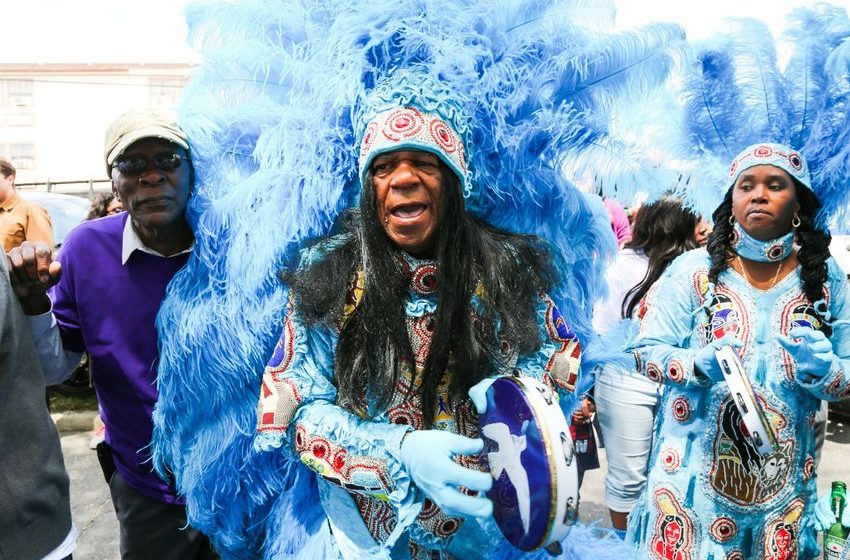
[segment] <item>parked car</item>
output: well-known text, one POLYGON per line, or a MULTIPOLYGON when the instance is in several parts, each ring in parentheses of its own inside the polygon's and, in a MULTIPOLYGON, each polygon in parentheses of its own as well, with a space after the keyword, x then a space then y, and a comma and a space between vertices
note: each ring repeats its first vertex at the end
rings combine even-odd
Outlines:
MULTIPOLYGON (((66 194, 20 190, 19 194, 24 198, 44 208, 48 213, 52 223, 55 248, 59 249, 69 232, 86 218, 91 204, 88 199, 66 194)), ((80 363, 68 379, 59 384, 51 386, 49 390, 68 395, 81 395, 93 393, 88 364, 88 356, 84 355, 80 363)))
POLYGON ((53 227, 53 235, 56 248, 60 247, 67 234, 77 225, 86 219, 91 204, 88 199, 65 194, 36 191, 19 190, 20 196, 44 208, 50 216, 53 227))

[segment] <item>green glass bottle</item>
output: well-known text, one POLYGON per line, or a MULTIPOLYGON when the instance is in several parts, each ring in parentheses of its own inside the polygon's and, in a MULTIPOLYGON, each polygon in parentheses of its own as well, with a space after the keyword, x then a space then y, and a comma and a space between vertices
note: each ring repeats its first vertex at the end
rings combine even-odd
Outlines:
POLYGON ((824 560, 838 560, 844 548, 848 534, 848 530, 842 525, 841 520, 846 503, 846 494, 847 490, 845 482, 839 481, 833 481, 831 489, 831 508, 835 516, 836 521, 825 531, 823 543, 824 545, 824 560))

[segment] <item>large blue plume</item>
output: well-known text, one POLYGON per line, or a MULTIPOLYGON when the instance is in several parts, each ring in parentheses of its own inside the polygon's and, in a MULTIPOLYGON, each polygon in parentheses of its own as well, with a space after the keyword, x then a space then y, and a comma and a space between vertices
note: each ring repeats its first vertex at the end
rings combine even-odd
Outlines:
POLYGON ((470 206, 477 215, 502 228, 544 236, 551 242, 562 273, 552 296, 585 345, 591 342, 591 304, 602 294, 604 264, 615 249, 609 225, 561 173, 562 163, 612 139, 612 128, 606 116, 621 100, 644 96, 666 80, 672 52, 684 37, 678 26, 658 25, 618 35, 599 32, 601 23, 614 20, 611 2, 504 0, 376 0, 364 4, 340 0, 246 0, 191 5, 187 13, 191 42, 204 58, 184 93, 180 120, 191 141, 197 182, 188 213, 197 241, 191 260, 172 282, 158 319, 161 352, 153 447, 157 469, 171 474, 186 499, 190 522, 211 537, 223 558, 263 558, 322 557, 328 541, 311 471, 279 454, 256 454, 251 449, 262 369, 279 334, 287 291, 277 275, 306 241, 327 233, 341 210, 354 204, 358 195, 356 128, 371 93, 383 78, 401 69, 414 68, 445 88, 468 117, 473 191, 470 206))
POLYGON ((682 96, 684 100, 681 145, 677 156, 688 163, 686 172, 691 178, 689 185, 681 190, 684 197, 697 211, 707 215, 718 205, 728 187, 725 170, 733 158, 748 145, 760 142, 778 142, 800 150, 806 158, 812 174, 813 188, 824 207, 820 217, 823 226, 829 219, 838 224, 845 218, 850 187, 848 170, 850 107, 848 103, 848 63, 850 22, 844 9, 821 2, 808 7, 795 9, 789 16, 782 43, 791 54, 785 68, 780 68, 775 40, 763 23, 753 20, 728 20, 725 31, 694 45, 694 61, 683 76, 682 96))

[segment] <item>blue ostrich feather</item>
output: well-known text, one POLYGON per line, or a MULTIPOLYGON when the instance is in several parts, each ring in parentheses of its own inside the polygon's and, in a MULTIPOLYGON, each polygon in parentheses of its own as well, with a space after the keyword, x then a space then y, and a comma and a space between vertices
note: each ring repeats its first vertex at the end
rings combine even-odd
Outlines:
POLYGON ((753 20, 730 20, 725 31, 694 45, 694 61, 682 79, 683 117, 679 158, 689 162, 689 186, 676 190, 693 208, 704 214, 718 204, 728 187, 725 171, 733 157, 746 146, 760 142, 779 142, 801 151, 809 164, 814 191, 824 206, 818 221, 823 225, 839 216, 847 216, 848 189, 848 138, 850 121, 848 99, 848 60, 850 27, 845 9, 819 3, 794 10, 789 16, 787 30, 782 37, 792 53, 787 66, 780 72, 776 54, 776 43, 763 23, 753 20))
POLYGON ((802 47, 795 57, 803 60, 797 66, 802 68, 793 73, 791 64, 788 71, 789 90, 799 91, 809 88, 806 105, 816 107, 800 120, 798 145, 808 162, 812 176, 813 187, 823 206, 819 221, 824 228, 830 220, 837 224, 845 223, 850 216, 850 139, 850 21, 845 10, 827 5, 819 4, 809 10, 798 10, 794 15, 797 20, 791 28, 805 27, 813 36, 799 38, 802 47))
POLYGON ((607 142, 623 142, 605 116, 627 101, 663 84, 683 34, 676 25, 656 25, 619 35, 601 31, 614 18, 611 2, 503 0, 378 0, 364 4, 337 0, 249 0, 192 4, 187 11, 190 40, 203 59, 184 92, 180 122, 190 137, 196 184, 188 213, 197 243, 187 266, 173 279, 157 320, 161 346, 153 450, 157 470, 173 477, 187 504, 190 523, 210 536, 222 558, 323 558, 334 548, 316 494, 314 474, 285 454, 254 453, 252 446, 261 374, 281 329, 287 291, 278 276, 308 240, 327 234, 341 211, 356 202, 360 187, 357 171, 357 134, 365 118, 374 111, 377 89, 385 78, 409 71, 435 85, 432 102, 457 108, 456 124, 468 142, 473 192, 468 204, 474 213, 498 227, 542 236, 550 241, 560 274, 551 295, 592 356, 591 308, 604 286, 603 268, 616 249, 607 219, 595 212, 562 172, 563 162, 607 142))
POLYGON ((789 121, 792 127, 790 143, 796 146, 802 146, 806 143, 813 125, 822 112, 829 110, 828 103, 829 90, 833 81, 826 69, 827 60, 831 53, 850 32, 850 22, 844 9, 826 4, 817 4, 810 8, 798 8, 789 15, 787 28, 784 34, 785 40, 793 45, 793 51, 784 73, 784 78, 788 84, 789 121))

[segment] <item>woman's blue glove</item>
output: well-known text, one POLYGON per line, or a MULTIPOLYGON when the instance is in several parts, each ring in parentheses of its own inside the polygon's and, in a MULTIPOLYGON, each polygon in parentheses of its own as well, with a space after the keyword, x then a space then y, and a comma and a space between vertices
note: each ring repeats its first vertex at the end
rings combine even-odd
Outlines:
POLYGON ((730 346, 733 348, 739 348, 743 347, 743 342, 736 337, 732 336, 727 336, 720 339, 715 340, 699 350, 697 352, 694 358, 694 367, 696 371, 713 383, 717 383, 723 379, 723 373, 715 354, 715 351, 723 346, 730 346))
MULTIPOLYGON (((835 515, 831 509, 831 494, 827 493, 819 497, 815 507, 814 516, 814 529, 819 532, 827 530, 836 520, 835 515)), ((842 516, 841 522, 843 526, 850 527, 850 507, 845 507, 842 516)))
POLYGON ((487 377, 469 389, 468 394, 479 415, 486 413, 487 404, 486 393, 489 388, 498 377, 487 377))
POLYGON ((422 491, 445 512, 450 515, 459 515, 475 517, 489 517, 493 510, 492 502, 484 496, 470 496, 460 491, 458 487, 462 486, 472 491, 485 492, 491 488, 492 478, 489 473, 463 467, 452 460, 453 456, 480 453, 483 449, 483 440, 473 439, 450 432, 438 430, 417 430, 408 433, 404 438, 401 448, 401 461, 414 483, 422 491))
POLYGON ((794 359, 796 363, 796 379, 798 383, 810 384, 819 380, 829 373, 836 357, 833 351, 832 345, 823 332, 807 327, 794 327, 789 332, 789 337, 776 337, 779 343, 794 359))

